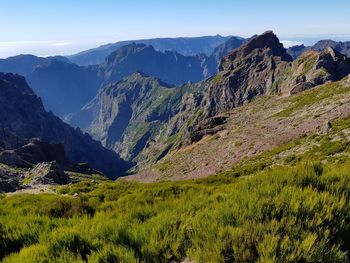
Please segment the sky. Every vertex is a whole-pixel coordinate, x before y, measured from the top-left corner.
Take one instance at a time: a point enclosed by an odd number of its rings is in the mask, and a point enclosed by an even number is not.
[[[4,58],[13,55],[30,53],[41,56],[71,54],[107,43],[111,43],[123,40],[164,37],[169,37],[213,35],[236,35],[244,37],[262,33],[267,30],[273,30],[281,40],[299,43],[311,44],[321,39],[350,40],[350,20],[349,16],[350,0],[209,0],[0,0],[0,23],[2,27],[0,38],[0,57]]]

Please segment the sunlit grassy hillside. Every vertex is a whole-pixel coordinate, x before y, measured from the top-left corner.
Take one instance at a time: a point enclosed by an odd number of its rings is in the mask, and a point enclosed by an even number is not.
[[[348,156],[350,149],[347,139],[347,132],[350,127],[349,119],[334,122],[331,133],[306,136],[251,160],[246,160],[232,170],[206,179],[148,184],[128,182],[102,182],[87,181],[58,189],[57,194],[18,195],[0,199],[0,256],[5,262],[180,262],[186,259],[195,262],[347,262],[350,250],[350,162]],[[285,157],[279,154],[298,145],[309,145],[304,152]]]

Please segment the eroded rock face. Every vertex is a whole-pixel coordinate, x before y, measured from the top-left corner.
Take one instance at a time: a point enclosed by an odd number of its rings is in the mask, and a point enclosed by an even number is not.
[[[34,164],[42,162],[46,162],[55,161],[60,164],[65,166],[69,166],[69,161],[66,155],[63,143],[51,144],[43,141],[39,139],[31,139],[29,143],[13,151],[25,161]]]
[[[0,152],[0,163],[5,164],[9,166],[23,168],[28,168],[32,165],[31,164],[25,161],[18,155],[12,150],[5,150],[7,151]]]
[[[212,79],[205,103],[209,116],[213,116],[219,112],[224,112],[251,100],[257,96],[268,94],[276,93],[277,91],[274,85],[278,80],[279,72],[290,66],[292,60],[291,56],[287,54],[286,50],[273,32],[269,31],[250,40],[250,41],[227,55],[223,58],[219,67],[220,72]]]
[[[190,132],[188,143],[191,144],[200,140],[205,136],[214,134],[224,129],[224,124],[225,124],[228,117],[228,116],[223,115],[219,115],[204,120],[204,121],[199,124],[195,131]]]
[[[328,47],[322,52],[316,52],[314,51],[306,52],[293,62],[292,67],[283,72],[284,80],[280,83],[279,88],[283,93],[295,94],[322,84],[333,81],[337,81],[347,76],[350,72],[350,62],[349,58],[330,47]]]
[[[63,169],[58,163],[54,161],[55,162],[49,162],[41,163],[37,164],[34,168],[30,170],[26,176],[31,178],[31,184],[36,184],[57,185],[61,185],[69,183],[70,180],[68,175],[66,174],[65,173]]]

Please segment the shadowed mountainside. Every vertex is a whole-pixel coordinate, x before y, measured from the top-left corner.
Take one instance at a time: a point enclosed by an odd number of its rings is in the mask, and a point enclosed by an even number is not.
[[[111,178],[115,178],[125,173],[126,169],[128,168],[128,164],[124,162],[114,153],[102,147],[100,143],[91,139],[89,135],[82,133],[79,129],[75,129],[64,123],[57,117],[50,113],[46,112],[40,98],[36,95],[27,84],[24,78],[18,75],[0,73],[0,129],[6,131],[5,136],[2,136],[2,146],[11,146],[12,142],[7,142],[7,138],[13,139],[17,144],[21,142],[26,143],[26,140],[33,138],[39,138],[44,141],[53,144],[60,143],[64,145],[64,149],[70,162],[74,164],[88,162],[94,168],[103,172]],[[21,147],[23,145],[15,145],[15,148]],[[12,134],[12,136],[7,136],[6,133]]]

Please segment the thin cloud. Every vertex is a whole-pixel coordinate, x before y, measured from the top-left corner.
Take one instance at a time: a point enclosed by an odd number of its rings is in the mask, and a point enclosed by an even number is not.
[[[285,48],[289,48],[290,47],[305,44],[302,42],[298,41],[282,40],[281,42]]]
[[[56,46],[64,46],[71,45],[71,43],[67,42],[57,42],[59,43],[54,43],[51,45]]]
[[[13,45],[23,45],[40,44],[49,44],[53,42],[51,41],[0,41],[0,45],[4,46]]]

